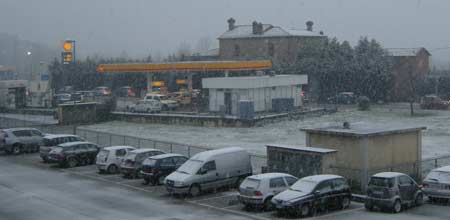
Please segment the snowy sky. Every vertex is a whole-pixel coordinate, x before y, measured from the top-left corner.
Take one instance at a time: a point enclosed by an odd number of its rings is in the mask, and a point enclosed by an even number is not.
[[[59,46],[62,40],[68,38],[77,40],[78,55],[87,55],[95,53],[112,56],[118,55],[123,51],[132,56],[143,56],[144,54],[160,52],[164,54],[175,51],[183,41],[190,43],[194,49],[198,39],[207,37],[216,42],[215,38],[225,31],[227,27],[226,20],[232,16],[237,20],[237,24],[250,24],[253,20],[293,28],[304,29],[306,20],[314,20],[316,30],[323,30],[328,36],[335,36],[342,40],[348,40],[353,43],[361,36],[367,36],[378,39],[387,47],[415,47],[424,46],[432,49],[450,46],[450,29],[447,28],[450,20],[450,1],[446,0],[308,0],[156,0],[77,0],[73,1],[63,0],[0,0],[0,31],[18,35],[23,39],[42,42],[50,46]],[[437,56],[450,54],[450,50],[433,51]]]

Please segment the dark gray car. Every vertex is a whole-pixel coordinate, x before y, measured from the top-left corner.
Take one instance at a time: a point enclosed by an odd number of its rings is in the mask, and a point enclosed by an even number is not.
[[[395,213],[401,212],[404,207],[417,206],[423,204],[423,192],[414,180],[406,174],[394,172],[385,172],[376,174],[370,178],[367,191],[367,197],[365,203],[365,208],[372,211],[374,207],[386,208]]]
[[[43,140],[43,143],[40,147],[40,156],[43,160],[43,161],[47,163],[50,162],[48,156],[51,150],[57,146],[57,145],[70,142],[84,141],[84,139],[76,135],[64,134],[58,134],[56,135],[46,135]]]

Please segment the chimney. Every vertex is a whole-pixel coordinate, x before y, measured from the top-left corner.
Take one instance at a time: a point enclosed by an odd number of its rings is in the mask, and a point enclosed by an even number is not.
[[[228,24],[228,30],[230,31],[234,29],[235,27],[235,19],[231,17],[232,18],[230,18],[227,20]]]
[[[254,34],[258,34],[258,22],[256,21],[255,20],[252,24],[252,33]]]
[[[311,21],[307,21],[306,23],[307,29],[307,31],[311,31],[312,33],[313,29],[313,24],[315,24]]]

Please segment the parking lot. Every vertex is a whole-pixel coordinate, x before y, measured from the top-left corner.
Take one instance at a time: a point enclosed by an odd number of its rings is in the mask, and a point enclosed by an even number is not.
[[[150,198],[188,206],[230,214],[252,219],[283,219],[274,212],[265,212],[253,210],[245,210],[237,199],[238,192],[234,189],[228,190],[219,190],[215,192],[209,192],[194,198],[188,197],[170,196],[163,186],[142,185],[143,179],[125,179],[120,175],[99,174],[95,165],[66,169],[62,169],[55,165],[42,163],[41,160],[37,154],[23,154],[25,155],[11,156],[1,155],[0,159],[12,163],[17,163],[35,168],[65,173],[83,179],[88,179],[116,187],[120,187],[139,192]],[[394,215],[394,214],[378,212],[366,212],[362,203],[353,202],[349,209],[342,211],[331,211],[327,213],[320,213],[310,218],[315,219],[380,219],[450,219],[450,206],[442,204],[427,204],[421,207],[408,210],[402,213]]]

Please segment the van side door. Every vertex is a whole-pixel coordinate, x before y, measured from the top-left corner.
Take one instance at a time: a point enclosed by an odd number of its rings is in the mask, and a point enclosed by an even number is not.
[[[218,182],[219,175],[216,169],[216,165],[215,161],[210,161],[205,163],[199,171],[198,174],[200,178],[200,182],[202,189],[213,189],[219,187],[220,185],[219,180]]]

